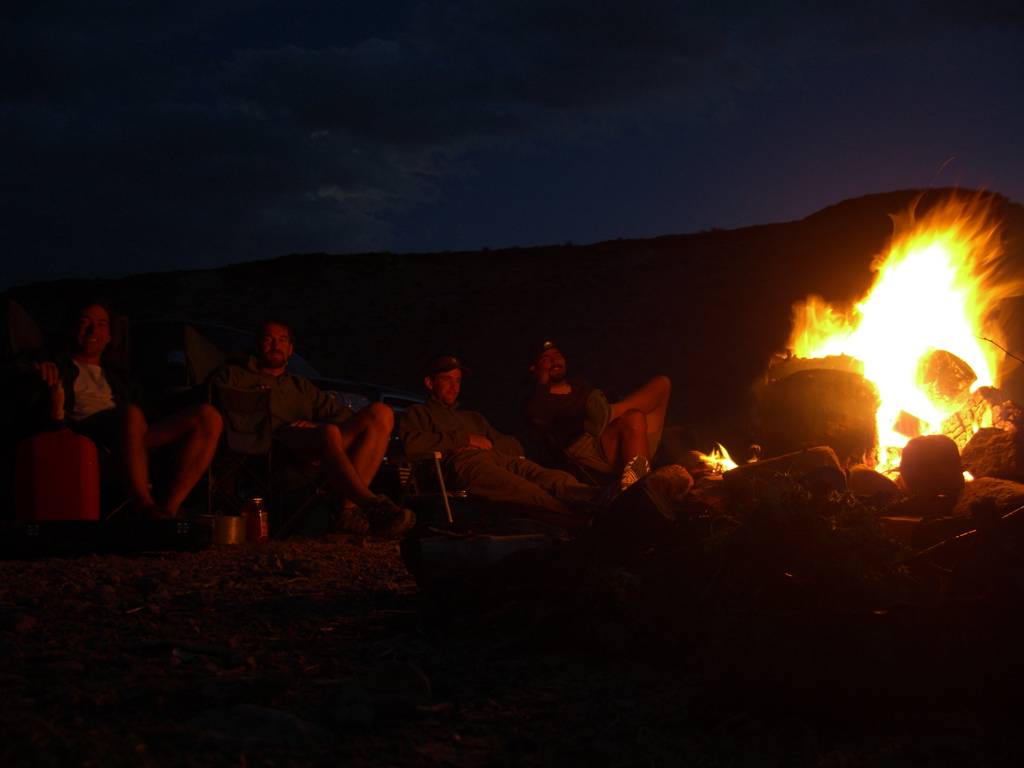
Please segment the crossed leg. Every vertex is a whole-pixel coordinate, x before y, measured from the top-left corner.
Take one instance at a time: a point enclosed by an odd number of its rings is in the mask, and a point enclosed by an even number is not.
[[[389,406],[379,403],[375,403],[339,424],[323,424],[311,426],[287,426],[276,433],[302,462],[320,463],[324,479],[331,488],[345,499],[346,506],[364,506],[377,497],[368,487],[381,464],[393,424],[393,414]]]
[[[623,399],[612,404],[609,424],[601,434],[600,438],[605,455],[615,466],[620,467],[638,454],[650,459],[656,450],[662,433],[671,391],[671,382],[666,376],[657,376]]]

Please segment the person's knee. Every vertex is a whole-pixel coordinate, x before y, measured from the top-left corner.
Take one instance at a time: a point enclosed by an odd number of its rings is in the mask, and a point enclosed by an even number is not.
[[[127,433],[132,433],[140,435],[145,433],[148,428],[148,424],[142,409],[138,406],[133,404],[129,404],[124,406],[119,406],[117,410],[117,414],[119,418],[119,426]]]
[[[394,413],[391,407],[381,402],[375,402],[370,404],[365,410],[369,417],[372,423],[382,430],[388,433],[392,431],[394,424]]]
[[[657,403],[656,407],[666,405],[671,395],[671,381],[667,376],[659,375],[651,379],[648,386],[655,396]]]
[[[341,431],[337,425],[333,424],[325,424],[317,428],[317,435],[321,449],[327,451],[343,451],[343,444]]]
[[[223,428],[223,419],[219,411],[210,404],[200,404],[198,411],[198,420],[200,428],[209,438],[214,440],[218,439]]]
[[[636,434],[646,434],[647,421],[644,412],[638,409],[630,409],[623,413],[618,420],[620,429],[625,433]]]

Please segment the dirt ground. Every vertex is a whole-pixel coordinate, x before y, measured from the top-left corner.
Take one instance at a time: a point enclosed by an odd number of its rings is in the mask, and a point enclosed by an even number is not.
[[[413,581],[394,542],[354,539],[337,545],[312,540],[214,546],[202,551],[0,561],[1,763],[11,766],[453,766],[776,766],[1018,766],[1024,744],[1015,727],[1016,713],[967,711],[847,712],[840,717],[752,708],[740,701],[710,703],[698,668],[668,654],[646,655],[629,652],[611,623],[554,629],[543,607],[499,603],[464,612],[438,610],[433,595]]]

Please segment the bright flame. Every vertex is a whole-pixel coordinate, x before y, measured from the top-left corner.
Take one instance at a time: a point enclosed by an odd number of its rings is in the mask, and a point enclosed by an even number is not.
[[[991,216],[990,203],[977,194],[970,197],[952,195],[916,220],[915,211],[919,199],[902,215],[894,216],[894,234],[888,254],[876,258],[871,268],[878,273],[869,294],[845,316],[816,296],[794,306],[794,329],[789,346],[798,357],[813,358],[845,354],[863,361],[865,377],[877,385],[882,403],[877,416],[883,470],[892,468],[908,438],[891,430],[901,411],[919,418],[923,433],[935,432],[948,413],[939,410],[918,385],[918,367],[922,357],[937,350],[951,353],[966,362],[978,377],[971,388],[994,384],[1002,355],[1003,336],[993,322],[997,304],[1006,297],[1019,294],[1017,282],[1000,282],[997,266],[1003,251],[997,227]]]
[[[728,470],[736,468],[738,465],[733,461],[725,448],[720,444],[716,444],[716,448],[709,454],[699,454],[699,458],[707,465],[711,468],[711,472],[715,474],[720,474]]]

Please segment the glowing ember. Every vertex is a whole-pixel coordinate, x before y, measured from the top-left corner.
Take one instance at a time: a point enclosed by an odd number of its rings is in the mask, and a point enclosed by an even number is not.
[[[996,306],[1006,297],[1019,294],[1019,284],[1000,280],[998,264],[1002,251],[997,224],[990,216],[989,202],[977,196],[952,196],[917,219],[914,207],[894,218],[894,234],[888,255],[876,257],[871,269],[878,274],[867,296],[848,313],[841,313],[816,296],[794,306],[794,329],[789,346],[798,357],[813,358],[845,354],[863,361],[865,377],[877,385],[881,398],[878,419],[882,471],[893,467],[906,440],[908,421],[922,434],[935,433],[944,417],[957,408],[958,392],[937,396],[933,382],[940,375],[953,382],[952,388],[994,385],[1002,355],[1003,336],[994,322]]]

